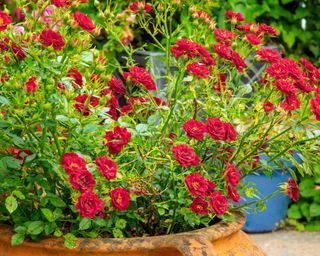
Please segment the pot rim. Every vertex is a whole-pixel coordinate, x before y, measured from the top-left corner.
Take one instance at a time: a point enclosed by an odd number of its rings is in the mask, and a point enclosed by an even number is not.
[[[155,250],[161,248],[167,248],[171,247],[178,248],[179,244],[183,243],[187,240],[205,241],[213,242],[215,240],[224,238],[240,230],[243,226],[246,220],[244,213],[237,211],[231,214],[235,217],[234,221],[226,221],[222,220],[214,225],[192,231],[166,235],[145,237],[121,238],[77,238],[76,243],[76,248],[72,249],[75,251],[82,251],[90,252],[96,251],[98,247],[104,252],[116,252],[135,251],[139,248],[143,248],[145,250]],[[43,239],[39,242],[34,242],[27,240],[20,246],[29,247],[40,247],[47,250],[61,251],[66,250],[63,238],[55,238],[52,237]],[[11,226],[4,224],[0,224],[0,243],[10,243],[10,239],[14,232]]]

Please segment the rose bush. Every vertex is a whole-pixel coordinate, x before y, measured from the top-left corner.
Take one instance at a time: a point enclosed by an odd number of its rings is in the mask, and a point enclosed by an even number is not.
[[[75,236],[90,237],[125,237],[168,234],[210,225],[215,218],[232,219],[232,211],[238,210],[241,195],[254,197],[257,192],[241,183],[242,178],[262,167],[267,171],[272,171],[267,162],[259,160],[259,154],[268,154],[271,163],[280,157],[290,159],[293,149],[303,153],[311,150],[319,136],[315,131],[319,114],[319,70],[305,60],[298,62],[282,57],[276,52],[262,48],[270,38],[277,35],[277,31],[266,24],[245,24],[241,14],[230,11],[226,13],[229,20],[226,25],[230,30],[214,29],[212,17],[203,11],[193,9],[193,18],[204,24],[189,38],[175,39],[170,23],[179,4],[166,0],[159,9],[157,0],[149,3],[139,2],[131,4],[126,11],[136,15],[140,25],[152,36],[156,31],[168,39],[159,49],[166,51],[166,88],[160,99],[155,79],[146,69],[136,66],[131,57],[134,50],[127,45],[123,48],[128,54],[127,67],[121,67],[105,57],[105,52],[97,50],[91,41],[101,28],[77,9],[87,1],[21,1],[20,10],[24,10],[25,21],[19,24],[25,31],[20,33],[5,12],[1,13],[6,24],[0,34],[1,51],[0,118],[0,219],[14,226],[16,233],[12,238],[12,244],[20,244],[26,236],[36,240],[44,236],[65,236],[67,246],[72,247]],[[253,71],[245,58],[257,51],[256,61],[266,61],[268,66],[260,81],[249,84],[241,84],[241,78]],[[298,191],[294,179],[283,186],[294,200],[298,200]],[[117,24],[98,6],[106,31]],[[114,75],[116,70],[123,75],[123,81]],[[151,13],[157,17],[149,27]],[[121,41],[121,36],[113,33],[113,37]],[[125,101],[122,105],[118,100],[121,96]],[[263,198],[256,205],[263,205]],[[207,39],[202,36],[210,33]]]

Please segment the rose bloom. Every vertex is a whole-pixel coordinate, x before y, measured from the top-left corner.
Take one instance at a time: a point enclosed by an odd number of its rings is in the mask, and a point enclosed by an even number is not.
[[[231,123],[225,123],[221,121],[220,120],[219,118],[215,118],[209,117],[206,125],[206,129],[207,133],[211,136],[212,139],[217,140],[227,141],[231,142],[235,140],[236,140],[236,132],[234,128]]]
[[[60,50],[64,47],[65,43],[61,35],[55,32],[50,29],[43,30],[40,36],[40,42],[41,42],[43,46],[50,46],[52,45],[55,50]]]
[[[26,56],[24,52],[19,46],[12,42],[11,45],[12,50],[17,58],[22,59],[26,58]]]
[[[21,22],[25,20],[25,16],[22,10],[18,7],[17,6],[14,10],[14,15],[15,19],[17,22]]]
[[[237,187],[240,181],[240,177],[241,177],[239,172],[235,167],[233,164],[227,164],[226,168],[223,173],[224,174],[226,174],[226,180],[228,184],[234,187]]]
[[[78,202],[75,206],[76,209],[80,212],[80,216],[84,218],[94,218],[96,214],[102,212],[105,206],[105,201],[99,199],[98,195],[91,191],[87,191],[80,195],[79,199],[78,197]]]
[[[64,168],[69,175],[70,175],[75,172],[78,172],[84,169],[86,169],[86,163],[84,159],[77,154],[75,153],[65,153],[63,156],[61,163],[62,168]]]
[[[10,16],[4,12],[0,10],[0,31],[2,31],[6,30],[7,26],[11,23],[12,23],[13,20],[11,16]]]
[[[107,83],[109,87],[113,92],[118,93],[122,95],[125,95],[126,91],[126,90],[121,81],[119,80],[114,76],[112,76],[111,80]]]
[[[183,124],[183,128],[185,131],[189,139],[194,138],[197,140],[201,140],[204,138],[204,134],[206,131],[206,126],[202,122],[192,119]]]
[[[261,24],[259,27],[259,31],[257,32],[258,34],[265,33],[269,34],[271,36],[277,36],[279,34],[277,30],[274,28],[266,24]]]
[[[298,93],[299,92],[298,88],[295,87],[292,83],[288,81],[283,79],[280,79],[275,82],[275,86],[276,86],[278,90],[286,94],[290,95],[294,95]]]
[[[69,176],[69,181],[71,185],[74,189],[79,190],[82,192],[84,192],[90,190],[95,186],[96,182],[92,174],[85,168],[73,173]]]
[[[267,113],[271,112],[275,107],[270,101],[266,101],[263,105],[264,111]]]
[[[129,72],[124,72],[124,74],[123,74],[126,81],[130,78],[133,84],[136,85],[143,85],[147,90],[152,91],[156,90],[156,85],[148,71],[143,68],[135,66],[131,68],[130,68]]]
[[[279,62],[281,59],[282,58],[280,54],[275,50],[266,48],[262,48],[257,51],[258,58],[261,60],[264,60],[271,63],[275,62]]]
[[[228,193],[228,197],[234,202],[238,204],[239,204],[240,196],[239,194],[234,187],[230,186],[229,185],[227,189]]]
[[[220,28],[217,28],[214,32],[214,34],[218,42],[230,41],[236,38],[238,35],[228,30]]]
[[[214,213],[218,216],[219,216],[225,213],[228,209],[228,201],[226,197],[220,192],[222,191],[216,191],[211,194],[209,198],[211,207]]]
[[[208,214],[208,203],[204,200],[201,198],[195,198],[191,204],[189,205],[191,206],[189,206],[192,211],[193,212],[199,214]]]
[[[83,29],[89,32],[93,32],[94,31],[96,27],[90,18],[86,15],[78,11],[76,11],[73,15],[74,18],[77,24]]]
[[[236,24],[236,23],[244,21],[244,17],[241,13],[228,10],[225,14],[228,19],[234,24]]]
[[[134,2],[132,3],[128,6],[131,11],[134,12],[139,12],[141,10],[146,13],[150,12],[151,10],[152,12],[152,6],[147,3],[143,2]]]
[[[63,7],[67,7],[72,4],[71,3],[69,0],[51,0],[51,4],[52,4],[59,8]]]
[[[208,188],[208,184],[206,179],[203,177],[197,172],[190,174],[185,177],[185,182],[189,190],[190,194],[194,195],[195,196],[199,196],[203,197],[206,196]]]
[[[25,161],[28,156],[32,155],[32,151],[30,150],[22,150],[15,148],[10,148],[9,152],[12,154],[15,154],[14,158],[16,159]]]
[[[176,160],[178,161],[181,166],[186,167],[193,166],[197,166],[201,160],[200,161],[200,157],[196,154],[195,155],[194,149],[191,148],[184,144],[179,144],[181,145],[174,146],[172,149],[172,151]]]
[[[311,99],[310,102],[312,112],[315,114],[317,120],[320,121],[320,94],[318,93],[315,98]]]
[[[257,45],[262,44],[262,43],[261,39],[257,36],[253,34],[249,33],[250,34],[246,34],[245,37],[248,42],[253,45]]]
[[[117,167],[115,162],[107,157],[106,156],[102,156],[96,158],[95,162],[101,175],[105,177],[109,181],[116,178],[117,171]]]
[[[197,62],[194,62],[187,65],[186,69],[193,74],[202,78],[206,78],[210,75],[210,71],[209,70],[206,66],[202,64]]]
[[[206,194],[206,196],[209,196],[215,188],[216,186],[216,184],[210,180],[208,179],[206,179],[207,186],[208,188]]]
[[[289,111],[297,109],[301,108],[300,107],[300,102],[296,95],[288,95],[285,99],[284,101],[280,102],[280,107],[284,109],[285,110]]]
[[[288,185],[287,190],[289,198],[293,200],[295,202],[297,202],[299,198],[299,188],[295,180],[294,180],[290,177],[288,177]]]
[[[73,78],[75,82],[78,86],[82,86],[83,85],[83,81],[81,73],[76,69],[74,68],[70,68],[72,69],[69,69],[67,76],[68,77],[69,77]]]
[[[86,94],[82,94],[74,98],[74,99],[77,103],[74,106],[77,111],[81,113],[82,112],[83,112],[83,116],[87,116],[90,114],[91,110],[88,108],[87,108],[84,110],[86,100],[90,96]],[[98,105],[99,105],[99,98],[95,96],[91,96],[89,104],[90,106],[95,107]]]
[[[225,59],[230,60],[232,59],[232,56],[233,50],[232,50],[225,45],[223,44],[215,44],[214,46],[213,44],[214,51],[221,57]]]
[[[276,62],[274,62],[267,68],[266,69],[266,73],[271,77],[277,79],[286,79],[288,76],[288,71],[286,67],[280,63]]]
[[[106,140],[106,143],[105,143],[109,150],[109,153],[112,154],[116,154],[120,152],[125,145],[129,142],[131,138],[131,133],[126,129],[128,128],[122,128],[118,126],[116,126],[113,131],[107,131],[105,136]]]
[[[35,93],[38,87],[38,85],[36,81],[36,77],[31,77],[26,83],[26,92],[30,92]]]
[[[130,204],[130,195],[128,191],[124,188],[116,188],[112,190],[111,190],[110,194],[112,207],[120,211],[126,211]]]

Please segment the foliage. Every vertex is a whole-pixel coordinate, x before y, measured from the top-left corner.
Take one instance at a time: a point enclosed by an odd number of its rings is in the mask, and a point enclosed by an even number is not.
[[[100,25],[94,24],[89,17],[79,11],[87,1],[20,1],[20,9],[26,17],[14,26],[6,12],[0,12],[2,23],[0,27],[1,38],[0,133],[0,219],[14,226],[16,234],[12,238],[12,245],[21,244],[26,236],[36,241],[45,236],[64,237],[66,247],[74,248],[76,237],[132,237],[175,233],[210,225],[216,218],[232,220],[232,212],[239,209],[240,193],[255,196],[240,180],[268,163],[259,160],[259,154],[267,154],[272,162],[279,157],[290,160],[292,150],[309,151],[319,137],[313,125],[319,117],[317,89],[320,83],[313,78],[319,75],[314,69],[281,57],[277,52],[266,52],[262,47],[276,34],[273,28],[266,25],[260,27],[253,37],[258,44],[249,40],[245,32],[236,28],[236,23],[241,23],[242,15],[230,12],[226,15],[239,15],[226,21],[228,31],[216,29],[209,14],[192,9],[194,26],[185,32],[181,26],[174,27],[174,14],[181,9],[179,1],[161,1],[162,9],[156,0],[149,5],[134,2],[125,11],[127,15],[135,15],[133,23],[150,36],[153,46],[165,52],[164,58],[166,87],[161,91],[148,71],[134,63],[132,56],[137,49],[122,42],[122,34],[117,32],[113,1],[107,1],[104,11],[98,0],[95,5],[99,10]],[[127,63],[122,68],[115,59],[107,58],[106,51],[96,49],[92,42],[102,28],[127,52]],[[261,52],[252,61],[268,65],[268,72],[262,75],[263,80],[245,84],[241,80],[253,71],[245,59],[257,51]],[[284,185],[293,199],[298,199],[294,181]],[[256,202],[257,207],[264,208],[263,200]],[[118,98],[125,99],[125,105],[119,105]],[[160,33],[164,41],[158,40],[155,33]],[[123,76],[115,77],[115,70]],[[177,39],[181,35],[189,37]]]

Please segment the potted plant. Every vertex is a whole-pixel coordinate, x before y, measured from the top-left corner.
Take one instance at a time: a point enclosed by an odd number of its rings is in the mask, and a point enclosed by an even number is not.
[[[305,138],[305,130],[311,129],[306,121],[310,114],[309,99],[312,111],[318,116],[318,96],[314,96],[317,84],[312,84],[308,71],[296,66],[299,77],[307,82],[311,89],[308,95],[287,66],[296,62],[263,50],[259,54],[260,58],[271,58],[264,83],[253,85],[255,89],[250,99],[244,96],[250,88],[238,83],[247,65],[242,59],[262,46],[264,38],[273,33],[273,29],[266,25],[259,27],[255,35],[249,36],[237,27],[243,20],[241,13],[227,12],[228,24],[233,32],[221,30],[215,36],[218,42],[209,50],[198,42],[185,38],[166,44],[167,101],[152,95],[157,88],[153,78],[146,69],[136,66],[129,53],[128,71],[123,73],[126,83],[125,87],[112,73],[122,70],[113,59],[106,59],[104,52],[92,47],[92,39],[100,30],[87,15],[77,10],[82,1],[51,0],[47,1],[20,1],[22,11],[27,4],[30,11],[25,12],[25,20],[18,29],[7,13],[1,11],[1,43],[2,71],[0,89],[0,190],[1,198],[0,216],[2,223],[0,235],[0,250],[3,255],[105,255],[222,255],[239,252],[248,255],[264,255],[240,229],[245,220],[239,209],[240,192],[249,195],[253,190],[240,180],[254,170],[250,164],[256,153],[266,150],[273,159],[282,156],[295,147],[312,145],[318,137]],[[285,189],[291,197],[297,198],[297,188],[293,180]],[[117,99],[120,94],[126,99],[125,107],[119,107]],[[293,128],[298,138],[293,143],[287,135]],[[147,3],[136,2],[137,9],[143,13]],[[178,69],[172,75],[169,71],[172,61]],[[258,45],[252,46],[250,39],[260,40]],[[286,71],[286,77],[276,71],[280,69]],[[293,91],[294,95],[285,96],[288,89]],[[291,125],[289,129],[281,127],[283,123]],[[108,26],[108,16],[103,16],[107,22],[102,26]],[[275,110],[271,102],[279,107]]]

